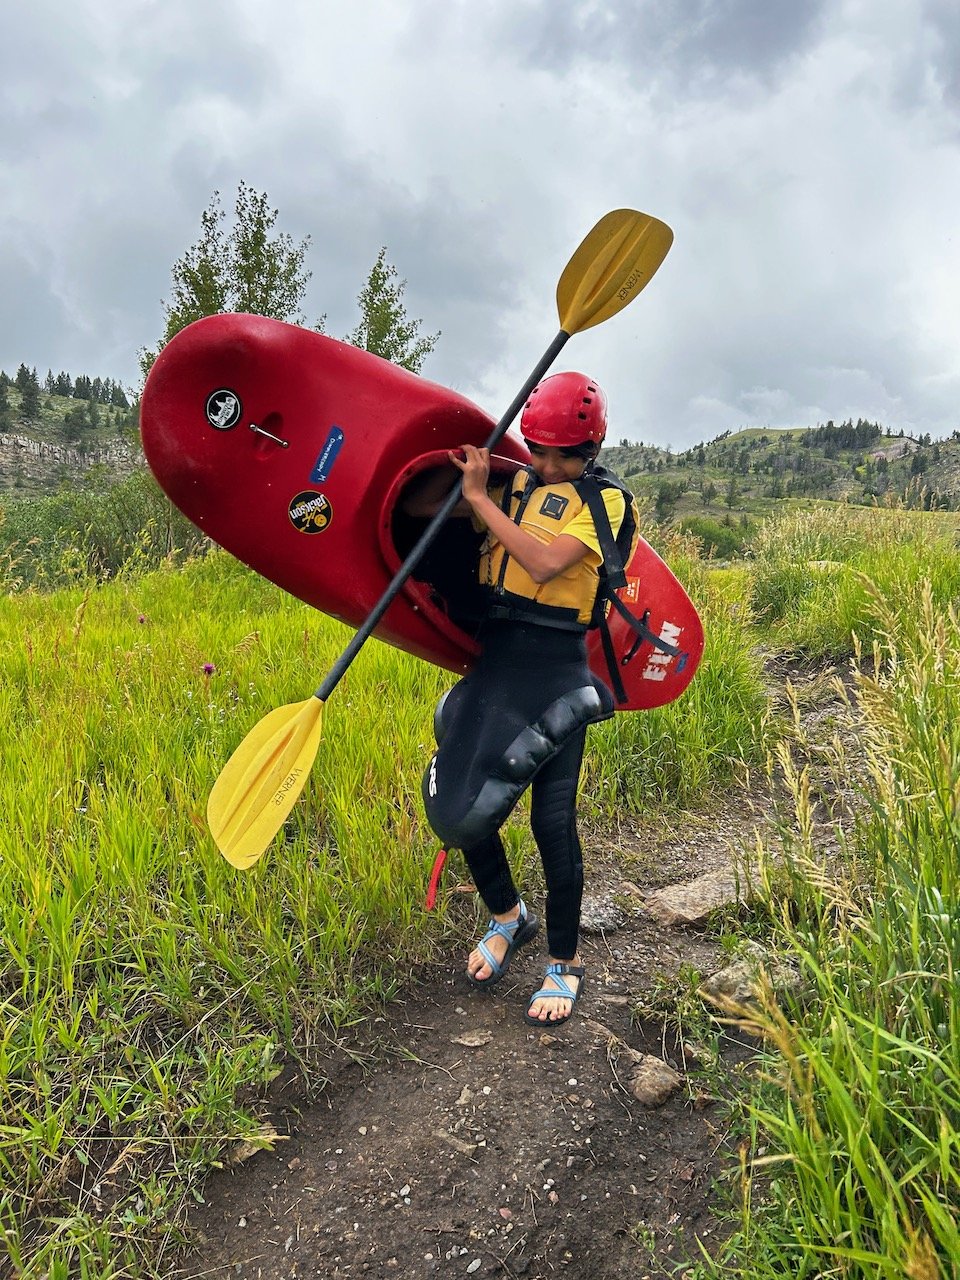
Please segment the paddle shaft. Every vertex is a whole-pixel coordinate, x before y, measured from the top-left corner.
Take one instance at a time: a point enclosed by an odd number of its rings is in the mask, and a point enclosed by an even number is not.
[[[384,593],[314,694],[322,703],[327,700],[421,559],[460,500],[462,491],[462,479],[458,479],[453,488],[397,571]],[[496,426],[483,447],[491,450],[506,432],[534,388],[551,365],[570,336],[567,332],[560,330]]]

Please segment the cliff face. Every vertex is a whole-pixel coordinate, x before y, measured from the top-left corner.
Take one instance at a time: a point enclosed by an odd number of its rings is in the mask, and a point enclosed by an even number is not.
[[[10,501],[51,492],[63,485],[78,485],[93,479],[90,473],[98,468],[105,483],[122,478],[144,464],[142,453],[132,442],[119,438],[86,450],[67,444],[40,440],[16,433],[0,433],[0,497]]]

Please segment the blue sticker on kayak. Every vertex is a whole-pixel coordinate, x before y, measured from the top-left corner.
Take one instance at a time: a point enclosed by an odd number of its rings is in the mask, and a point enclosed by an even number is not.
[[[310,481],[314,483],[324,482],[328,477],[344,441],[344,432],[335,424],[331,428],[325,443],[318,457],[310,474]]]

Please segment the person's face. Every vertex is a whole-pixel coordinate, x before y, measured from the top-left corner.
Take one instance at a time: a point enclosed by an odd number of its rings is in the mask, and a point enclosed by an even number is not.
[[[528,443],[527,447],[531,456],[531,465],[538,478],[547,485],[575,481],[581,477],[587,464],[585,459],[569,450],[536,444]]]

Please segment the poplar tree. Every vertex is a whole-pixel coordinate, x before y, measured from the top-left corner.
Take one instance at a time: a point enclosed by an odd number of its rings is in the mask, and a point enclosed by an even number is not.
[[[421,320],[408,318],[403,301],[406,280],[399,279],[397,269],[387,261],[387,248],[383,246],[357,299],[361,315],[360,323],[344,340],[416,373],[420,371],[427,356],[434,350],[441,333],[420,337]]]
[[[200,318],[225,312],[246,312],[304,325],[303,300],[311,273],[304,267],[310,236],[296,242],[287,234],[274,230],[279,211],[270,208],[267,196],[240,182],[230,221],[216,191],[201,218],[201,236],[173,266],[171,297],[162,303],[165,319],[164,330],[155,350],[144,349],[138,354],[142,373],[145,378],[161,349],[183,328]],[[409,319],[402,299],[406,283],[387,259],[387,249],[382,247],[357,299],[361,322],[344,340],[417,373],[441,334],[420,335],[421,319]],[[321,317],[312,327],[323,333],[325,317]]]
[[[267,193],[258,192],[241,181],[236,195],[232,223],[223,208],[218,190],[201,216],[201,236],[172,267],[172,296],[162,304],[165,316],[164,331],[155,351],[144,349],[140,352],[140,364],[144,378],[164,345],[183,328],[200,318],[224,312],[248,312],[292,323],[304,323],[302,300],[311,274],[304,266],[310,236],[296,243],[289,234],[274,230],[279,211],[269,206]],[[315,326],[322,330],[323,320]]]

